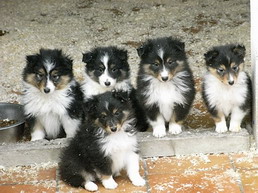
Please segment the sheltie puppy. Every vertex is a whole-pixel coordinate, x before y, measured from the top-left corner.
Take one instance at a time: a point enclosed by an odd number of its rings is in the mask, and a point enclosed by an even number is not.
[[[95,95],[103,93],[109,91],[124,91],[129,93],[131,98],[137,119],[136,127],[138,128],[138,131],[147,131],[148,125],[142,109],[140,107],[137,100],[135,90],[131,84],[130,75],[130,68],[128,62],[128,54],[126,50],[112,46],[108,47],[100,47],[96,48],[89,52],[83,53],[83,57],[82,62],[86,63],[85,68],[85,79],[82,84],[81,87],[84,94],[84,101],[86,101]]]
[[[168,123],[169,132],[173,134],[179,134],[182,130],[182,123],[189,111],[195,96],[194,82],[192,72],[188,64],[185,49],[184,43],[177,39],[170,37],[168,37],[149,40],[137,49],[140,60],[141,58],[137,81],[137,95],[142,106],[147,116],[149,123],[153,129],[153,135],[156,137],[164,137],[166,134],[166,126]]]
[[[89,52],[83,53],[83,57],[82,62],[86,63],[85,68],[85,79],[83,82],[81,87],[84,95],[84,100],[86,101],[94,95],[101,94],[108,91],[117,90],[131,92],[132,88],[130,77],[130,68],[128,62],[128,56],[126,50],[120,49],[114,46],[108,47],[100,47],[96,48]]]
[[[63,129],[65,131],[66,137],[73,137],[81,122],[83,110],[81,108],[83,97],[79,84],[75,81],[73,73],[73,62],[69,57],[64,55],[61,50],[53,49],[40,49],[39,53],[34,55],[27,55],[27,64],[23,71],[23,78],[24,92],[22,98],[24,105],[24,109],[31,132],[31,141],[47,138],[50,139],[56,138]]]
[[[221,133],[228,131],[226,120],[230,115],[231,119],[230,120],[229,131],[235,132],[239,132],[241,129],[241,123],[244,117],[250,112],[251,108],[251,102],[252,98],[251,89],[251,82],[250,78],[246,72],[244,72],[244,67],[245,47],[242,45],[236,45],[232,44],[223,46],[213,47],[211,50],[204,54],[205,59],[207,68],[207,72],[203,80],[202,91],[202,95],[209,112],[212,116],[215,122],[216,128],[216,132]]]
[[[77,134],[71,141],[68,147],[61,153],[60,172],[61,179],[72,186],[77,187],[82,187],[90,191],[97,191],[98,187],[95,181],[100,181],[106,189],[115,189],[118,185],[112,177],[118,175],[122,168],[126,170],[129,178],[135,186],[142,186],[145,184],[145,180],[139,175],[139,160],[137,138],[136,140],[135,118],[133,109],[127,93],[106,92],[103,94],[97,95],[93,97],[84,105],[85,113],[87,116],[81,126]]]

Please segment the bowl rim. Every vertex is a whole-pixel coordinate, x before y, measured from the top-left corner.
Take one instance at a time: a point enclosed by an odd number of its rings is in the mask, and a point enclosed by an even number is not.
[[[9,126],[1,127],[0,126],[0,131],[16,127],[21,125],[25,123],[25,118],[24,116],[23,120],[16,121],[18,122]],[[18,106],[22,108],[23,108],[23,105],[21,104],[12,103],[4,102],[0,102],[0,106],[5,105],[9,105]]]

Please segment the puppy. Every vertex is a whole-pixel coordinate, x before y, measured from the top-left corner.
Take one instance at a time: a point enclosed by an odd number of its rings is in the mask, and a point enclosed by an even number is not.
[[[173,134],[179,134],[182,130],[182,123],[188,114],[195,95],[194,82],[192,72],[189,67],[186,56],[184,43],[171,37],[160,38],[146,41],[142,46],[137,49],[140,60],[141,58],[137,81],[137,95],[142,106],[147,116],[149,123],[153,129],[153,135],[156,137],[164,137],[166,134],[166,124],[168,124],[169,132]]]
[[[27,56],[27,64],[23,71],[23,78],[24,92],[22,98],[24,105],[24,109],[31,132],[31,139],[32,141],[46,138],[51,139],[55,138],[59,135],[63,128],[66,134],[66,137],[73,137],[81,122],[82,118],[82,111],[81,107],[83,96],[79,84],[75,81],[72,68],[73,64],[71,59],[63,54],[61,50],[40,49],[38,54]]]
[[[81,126],[80,129],[67,148],[63,152],[61,157],[60,170],[61,179],[67,183],[75,187],[82,187],[90,191],[97,191],[99,187],[95,183],[96,180],[100,180],[105,188],[110,189],[114,189],[118,186],[112,177],[119,174],[120,170],[126,169],[129,178],[135,186],[142,186],[145,184],[145,180],[139,175],[139,160],[137,140],[136,141],[135,119],[134,112],[129,99],[127,93],[106,92],[106,93],[94,96],[84,106],[86,111],[87,117]]]
[[[82,61],[86,63],[85,68],[85,79],[83,82],[81,87],[84,94],[84,100],[86,101],[94,95],[101,94],[108,91],[117,90],[131,92],[132,86],[130,80],[130,70],[129,65],[127,61],[128,57],[127,55],[127,51],[113,46],[108,47],[100,47],[96,48],[89,52],[84,53]]]
[[[241,45],[235,45],[231,44],[231,45],[220,46],[212,48],[211,50],[204,54],[205,59],[208,72],[204,77],[203,82],[202,96],[210,114],[211,114],[215,122],[216,127],[216,131],[219,133],[227,132],[228,128],[226,122],[226,118],[231,115],[229,130],[233,132],[239,132],[241,129],[241,123],[243,118],[250,112],[251,106],[251,82],[250,78],[246,72],[244,72],[244,67],[245,47]]]
[[[89,52],[84,53],[82,61],[86,63],[85,68],[85,79],[82,84],[81,87],[84,94],[84,101],[86,101],[95,95],[103,93],[109,91],[119,91],[128,92],[132,101],[133,109],[134,107],[137,120],[136,126],[139,131],[146,131],[148,127],[147,121],[143,111],[138,103],[136,96],[135,90],[132,85],[130,79],[130,68],[128,62],[128,56],[127,51],[113,46],[107,47],[100,47],[96,48]]]

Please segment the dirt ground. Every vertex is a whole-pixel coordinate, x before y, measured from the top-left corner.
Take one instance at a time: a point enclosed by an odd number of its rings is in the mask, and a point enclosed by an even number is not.
[[[82,53],[98,46],[115,45],[127,49],[129,53],[129,62],[131,66],[132,81],[135,82],[139,60],[136,49],[145,39],[167,36],[177,37],[185,42],[189,62],[193,71],[196,82],[197,96],[190,115],[187,120],[187,126],[194,128],[214,126],[205,110],[200,94],[200,84],[206,69],[204,65],[203,55],[210,47],[230,43],[240,43],[245,45],[247,50],[246,61],[246,70],[250,72],[251,68],[250,55],[250,19],[249,0],[208,0],[204,1],[198,0],[145,0],[141,1],[135,0],[60,0],[0,0],[0,98],[0,102],[21,102],[22,82],[21,74],[25,64],[25,55],[37,53],[40,48],[59,48],[74,59],[74,72],[78,81],[83,79],[84,64],[82,62]]]

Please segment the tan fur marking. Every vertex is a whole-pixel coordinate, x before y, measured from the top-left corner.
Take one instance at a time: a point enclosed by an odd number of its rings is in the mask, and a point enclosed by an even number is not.
[[[222,82],[225,83],[224,80],[225,82],[225,74],[222,78],[217,72],[217,69],[216,69],[209,67],[208,68],[209,72],[216,77]],[[227,77],[226,79],[226,85],[227,83]]]
[[[242,64],[239,64],[239,72],[243,71],[244,69],[244,63],[240,63]]]
[[[61,75],[60,80],[56,86],[57,91],[58,90],[61,90],[65,88],[70,81],[71,80],[69,76],[62,76]]]

